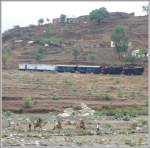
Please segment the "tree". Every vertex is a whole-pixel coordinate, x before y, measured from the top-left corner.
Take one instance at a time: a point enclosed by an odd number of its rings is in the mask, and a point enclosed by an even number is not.
[[[115,27],[112,32],[112,41],[114,42],[115,48],[117,52],[119,55],[119,60],[121,57],[123,52],[124,53],[127,51],[128,47],[128,37],[126,29],[125,30],[124,26],[121,26],[119,25]]]
[[[4,67],[5,70],[6,68],[6,66],[9,61],[11,57],[11,50],[9,49],[3,49],[2,52],[2,60]]]
[[[77,61],[78,57],[80,54],[80,50],[78,48],[74,48],[73,51],[73,56],[75,61]]]
[[[106,8],[103,7],[98,9],[91,11],[93,12],[90,12],[89,16],[92,21],[94,21],[99,24],[105,19],[109,17],[110,16],[109,13]]]
[[[38,20],[38,22],[39,26],[43,24],[44,23],[44,19],[42,18]]]
[[[146,12],[147,16],[149,13],[150,9],[149,5],[143,5],[142,8],[143,12]]]
[[[38,48],[36,52],[36,60],[41,61],[41,60],[44,56],[44,52],[42,48]]]
[[[61,14],[60,17],[60,21],[61,23],[65,23],[66,19],[66,15],[65,14]]]

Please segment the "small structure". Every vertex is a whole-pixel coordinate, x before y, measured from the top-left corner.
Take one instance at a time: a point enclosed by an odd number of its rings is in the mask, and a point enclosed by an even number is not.
[[[111,42],[111,47],[114,48],[115,46],[114,42],[112,40]],[[129,42],[128,44],[128,48],[129,46],[131,49],[132,45],[132,42]]]
[[[114,48],[115,46],[114,42],[112,40],[111,42],[111,47]]]

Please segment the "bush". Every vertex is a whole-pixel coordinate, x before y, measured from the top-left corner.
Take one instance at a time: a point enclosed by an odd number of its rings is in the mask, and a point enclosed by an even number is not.
[[[5,47],[2,51],[2,62],[4,66],[5,69],[6,67],[6,66],[9,62],[11,58],[12,53],[11,50],[6,48],[5,50]]]
[[[126,56],[125,62],[130,63],[136,63],[137,62],[137,58],[132,56],[128,56],[127,58]]]
[[[9,118],[11,116],[11,112],[10,111],[7,111],[3,112],[3,114],[5,118]]]
[[[32,97],[30,96],[26,97],[24,97],[23,100],[24,107],[29,108],[33,107],[32,106]]]
[[[40,61],[44,56],[44,52],[42,48],[38,48],[36,52],[36,60]]]

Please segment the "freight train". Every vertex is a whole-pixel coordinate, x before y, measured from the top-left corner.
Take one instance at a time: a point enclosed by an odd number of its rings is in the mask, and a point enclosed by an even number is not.
[[[121,74],[128,75],[142,75],[144,71],[144,67],[142,66],[99,66],[81,65],[56,65],[38,64],[19,64],[19,70],[30,71],[44,71],[59,72],[61,73],[64,72],[76,73],[75,72],[81,73],[85,73],[102,74],[108,74],[117,75]]]

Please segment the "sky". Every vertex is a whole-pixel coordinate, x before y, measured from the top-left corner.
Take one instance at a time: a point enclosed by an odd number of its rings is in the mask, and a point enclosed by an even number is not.
[[[38,19],[43,18],[46,20],[46,18],[48,18],[52,21],[53,18],[57,18],[61,15],[59,14],[64,14],[68,16],[69,17],[76,17],[84,15],[88,15],[92,10],[104,7],[110,12],[125,12],[130,13],[134,12],[136,16],[145,15],[143,11],[142,10],[142,6],[146,4],[148,4],[148,2],[137,1],[129,2],[131,1],[121,2],[115,2],[111,1],[107,2],[93,1],[70,1],[72,2],[66,1],[50,1],[43,1],[45,2],[37,1],[33,1],[31,2],[27,1],[17,2],[19,1],[14,2],[8,1],[2,1],[2,15],[1,13],[2,21],[2,32],[12,28],[16,25],[18,25],[22,27],[28,26],[32,24],[36,25],[38,20]]]

